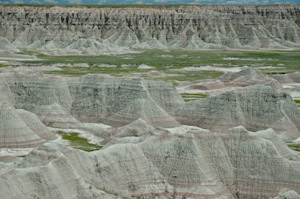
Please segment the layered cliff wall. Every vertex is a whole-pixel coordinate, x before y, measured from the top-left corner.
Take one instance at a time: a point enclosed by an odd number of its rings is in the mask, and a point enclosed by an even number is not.
[[[109,52],[121,52],[130,48],[187,48],[191,49],[214,48],[277,48],[300,47],[300,5],[292,5],[290,6],[260,6],[256,7],[248,6],[193,6],[170,8],[86,8],[74,7],[70,8],[54,7],[49,8],[41,7],[0,7],[0,37],[5,37],[16,47],[25,47],[49,51],[56,54],[95,54]]]

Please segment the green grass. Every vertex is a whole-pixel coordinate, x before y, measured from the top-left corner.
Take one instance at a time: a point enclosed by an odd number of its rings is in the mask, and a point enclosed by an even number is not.
[[[196,100],[204,98],[206,98],[208,95],[197,93],[199,94],[185,93],[181,93],[181,95],[185,102]]]
[[[293,150],[300,152],[300,143],[297,144],[293,143],[288,143],[287,146]]]
[[[119,66],[122,64],[136,65],[145,64],[167,70],[166,66],[170,66],[174,69],[189,66],[199,66],[217,64],[222,64],[222,67],[243,66],[247,65],[270,66],[270,65],[275,67],[279,64],[282,64],[289,69],[298,69],[298,64],[300,60],[300,52],[296,51],[288,52],[274,51],[266,52],[244,51],[219,51],[221,50],[213,51],[209,50],[205,51],[190,50],[176,49],[168,51],[156,49],[140,51],[140,53],[117,55],[84,56],[50,56],[39,54],[38,58],[45,60],[27,61],[27,63],[51,64],[60,63],[87,63],[91,65],[102,63]],[[227,58],[230,57],[245,59],[250,58],[254,60],[224,60],[222,58]],[[161,57],[161,55],[167,55],[172,57]],[[126,59],[126,57],[130,57],[133,59]],[[264,60],[255,60],[256,59],[266,59]]]
[[[273,66],[274,68],[261,70],[263,73],[271,75],[276,74],[281,74],[299,71],[300,55],[300,50],[288,51],[249,51],[205,50],[207,51],[178,49],[168,50],[157,49],[145,50],[137,50],[139,53],[116,55],[82,56],[49,56],[41,54],[37,52],[31,52],[25,49],[20,53],[29,54],[35,54],[41,60],[27,61],[23,61],[24,64],[36,64],[40,65],[63,64],[74,64],[85,63],[91,67],[61,67],[62,71],[49,71],[44,73],[66,76],[81,76],[90,73],[107,74],[118,77],[134,73],[144,73],[152,70],[138,69],[138,65],[145,64],[153,67],[153,70],[167,74],[166,76],[157,77],[141,76],[148,79],[171,82],[175,85],[181,84],[183,81],[198,82],[209,79],[214,79],[223,74],[222,72],[210,71],[193,71],[177,70],[191,66],[195,67],[204,66],[210,66],[227,68],[248,66],[255,67]],[[96,67],[101,64],[115,65],[115,68]],[[238,60],[227,60],[224,58],[230,58],[232,57]],[[122,67],[122,65],[130,65],[127,67]],[[178,75],[176,76],[167,76],[169,75]]]
[[[79,137],[79,133],[74,132],[70,133],[65,132],[61,131],[57,131],[58,134],[62,136],[62,139],[67,140],[68,140],[73,148],[74,148],[88,152],[89,152],[101,149],[102,147],[102,146],[94,144],[89,143],[87,139],[85,138]]]
[[[294,100],[294,101],[300,108],[300,100]]]

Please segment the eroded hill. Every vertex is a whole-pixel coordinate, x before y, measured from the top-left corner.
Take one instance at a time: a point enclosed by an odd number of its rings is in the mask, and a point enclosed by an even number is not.
[[[128,52],[128,49],[141,48],[173,48],[204,49],[211,48],[215,49],[234,48],[292,48],[300,46],[300,30],[299,26],[300,6],[296,5],[286,6],[236,7],[224,6],[199,6],[166,8],[95,8],[73,7],[69,8],[55,7],[0,7],[0,37],[6,37],[16,48],[24,47],[32,49],[38,49],[50,54],[62,55],[67,54],[84,54],[117,53]]]

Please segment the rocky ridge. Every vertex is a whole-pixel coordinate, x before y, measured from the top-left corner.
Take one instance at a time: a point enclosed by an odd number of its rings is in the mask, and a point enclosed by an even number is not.
[[[0,198],[11,199],[23,198],[27,199],[38,198],[52,199],[81,198],[200,198],[211,198],[215,199],[230,198],[238,199],[245,198],[281,198],[296,199],[300,190],[300,154],[288,148],[282,139],[291,140],[300,137],[300,111],[290,95],[265,84],[270,80],[252,71],[229,74],[222,79],[236,79],[235,85],[240,85],[238,77],[246,75],[249,79],[250,85],[216,95],[185,103],[172,84],[150,81],[137,78],[118,78],[105,75],[89,75],[73,78],[66,78],[47,75],[35,71],[15,68],[0,73],[1,88],[0,127],[0,134],[5,143],[0,142],[0,147],[16,147],[5,145],[7,137],[17,135],[20,139],[12,138],[14,144],[23,147],[39,146],[23,158],[16,158],[7,163],[0,162]],[[85,129],[102,138],[103,149],[89,153],[75,149],[53,141],[49,142],[53,138],[46,126],[64,129]],[[88,127],[89,123],[103,123],[111,126],[105,127]],[[24,139],[31,146],[21,146]]]
[[[147,138],[137,143],[127,142],[112,145],[103,150],[90,153],[83,152],[53,143],[47,143],[36,149],[16,164],[10,166],[8,171],[8,164],[0,169],[1,176],[6,181],[0,181],[1,196],[5,198],[31,198],[34,190],[35,197],[50,198],[112,198],[132,197],[151,198],[155,197],[162,198],[178,197],[197,198],[266,198],[275,197],[280,190],[282,195],[290,195],[289,199],[296,196],[299,191],[300,156],[283,145],[278,145],[281,140],[272,129],[254,133],[246,131],[243,127],[237,127],[226,131],[205,131],[183,132],[179,134],[165,133]],[[295,191],[282,191],[286,186]],[[16,181],[16,179],[26,179],[26,184],[21,180]]]
[[[274,90],[269,87],[265,87],[261,85],[254,85],[242,89],[225,92],[219,95],[209,97],[204,99],[187,102],[180,108],[179,108],[175,114],[178,121],[182,124],[203,127],[201,128],[216,129],[227,129],[238,125],[242,125],[248,129],[254,131],[262,130],[268,127],[272,128],[277,132],[287,139],[291,138],[294,139],[299,135],[299,117],[300,111],[290,96],[284,92]]]
[[[266,75],[264,75],[258,70],[254,68],[248,67],[244,67],[241,71],[237,72],[227,72],[219,77],[215,80],[203,83],[201,83],[189,86],[189,88],[194,89],[204,90],[208,90],[223,89],[232,87],[235,88],[243,87],[260,84],[261,85],[269,86],[275,90],[284,90],[281,84],[281,81],[280,83],[276,80],[276,76],[273,78]]]
[[[128,52],[128,48],[174,48],[203,49],[212,48],[216,49],[233,48],[292,48],[300,46],[300,30],[299,25],[300,5],[291,5],[289,6],[260,6],[256,7],[248,6],[193,6],[172,8],[93,8],[75,7],[71,8],[53,7],[49,8],[41,7],[12,7],[4,6],[0,7],[0,37],[6,37],[12,45],[19,48],[25,47],[32,49],[37,49],[51,55],[84,54],[92,55],[106,53],[117,53]]]

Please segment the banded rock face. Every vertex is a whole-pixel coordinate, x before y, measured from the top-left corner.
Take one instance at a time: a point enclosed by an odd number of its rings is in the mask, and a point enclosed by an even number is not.
[[[270,77],[264,75],[258,70],[254,68],[247,67],[240,70],[242,71],[236,72],[228,72],[224,74],[215,80],[206,83],[202,83],[194,85],[191,85],[190,88],[194,89],[207,90],[222,89],[230,87],[244,87],[259,84],[263,85],[268,86],[276,90],[284,90],[281,85],[278,81]]]
[[[55,139],[55,135],[51,133],[43,123],[38,119],[36,115],[27,111],[19,109],[17,110],[9,104],[5,102],[1,102],[0,107],[0,115],[1,119],[0,124],[0,148],[21,148],[34,147],[46,142],[47,141]]]
[[[300,135],[299,128],[300,130],[300,111],[292,99],[287,93],[275,90],[271,88],[260,85],[255,85],[236,90],[229,91],[216,96],[211,96],[207,98],[188,102],[176,112],[175,117],[181,124],[196,126],[208,129],[227,129],[235,126],[242,125],[248,129],[254,131],[262,130],[268,128],[272,128],[281,135],[282,138],[290,140],[298,138]]]
[[[171,116],[179,106],[185,103],[172,84],[165,83],[161,82],[147,81],[140,79],[116,78],[108,76],[96,75],[87,75],[82,77],[65,79],[60,77],[46,76],[41,73],[30,70],[17,69],[15,70],[7,71],[0,74],[0,78],[3,82],[0,87],[5,93],[2,97],[4,101],[10,102],[12,106],[29,111],[37,115],[42,122],[48,126],[63,128],[79,128],[80,122],[98,123],[98,122],[115,126],[123,126],[141,118],[151,125],[155,126],[172,127],[180,125]]]
[[[8,170],[3,166],[0,172],[5,181],[0,181],[0,190],[3,197],[8,198],[30,198],[33,190],[36,195],[43,198],[101,198],[100,193],[107,197],[112,193],[120,198],[132,197],[151,198],[155,197],[162,198],[210,198],[214,199],[229,198],[271,198],[287,187],[299,193],[300,175],[300,155],[286,147],[274,131],[270,129],[256,133],[248,132],[242,127],[237,127],[223,132],[212,131],[183,132],[179,135],[168,133],[152,136],[136,144],[130,143],[114,144],[102,150],[88,153],[52,143],[46,144],[33,151],[21,161]],[[277,146],[276,142],[282,142],[279,149]],[[26,179],[26,184],[21,180],[14,179]]]
[[[281,190],[278,194],[279,195],[273,198],[274,199],[300,199],[300,195],[296,192],[290,189],[284,188],[286,189]]]
[[[298,83],[300,83],[300,72],[296,72],[294,73],[290,73],[282,75],[277,75],[271,76],[282,84]]]
[[[20,162],[17,162],[13,169],[11,166],[3,165],[2,170],[0,170],[1,178],[6,180],[1,180],[1,198],[13,199],[22,198],[26,199],[39,198],[58,199],[81,198],[112,199],[116,197],[103,191],[95,189],[92,185],[85,182],[65,155],[66,154],[71,155],[72,150],[61,145],[56,145],[52,143],[45,143],[44,145],[35,149]],[[76,151],[76,154],[82,156],[80,159],[84,158],[86,154],[83,155],[81,151]],[[6,185],[10,186],[10,190],[5,190]],[[12,178],[15,178],[14,182],[12,182]],[[11,172],[8,170],[12,169]]]
[[[298,72],[294,72],[296,73],[289,73],[282,75],[273,75],[272,77],[282,84],[284,88],[293,98],[293,99],[298,100],[300,99],[300,73]]]
[[[194,6],[174,8],[69,8],[53,7],[49,8],[37,7],[0,7],[0,37],[6,37],[15,47],[25,47],[47,51],[55,55],[72,54],[90,54],[126,52],[126,48],[187,48],[191,49],[214,48],[275,48],[300,47],[299,37],[300,33],[299,23],[300,5],[287,6],[237,7],[223,6]]]
[[[123,126],[132,122],[140,118],[144,120],[148,123],[154,126],[172,127],[180,125],[169,115],[175,111],[175,107],[184,103],[184,101],[178,93],[173,85],[161,82],[147,81],[140,79],[113,78],[113,77],[97,75],[87,75],[79,78],[73,78],[68,81],[70,88],[70,92],[74,100],[72,105],[71,114],[83,122],[98,122],[107,124],[113,126]]]
[[[12,101],[15,108],[24,109],[31,112],[36,114],[42,122],[49,126],[58,127],[68,127],[77,125],[79,123],[74,117],[69,114],[71,108],[72,102],[72,98],[69,91],[69,88],[64,78],[54,77],[52,76],[48,77],[40,73],[33,70],[23,70],[19,71],[17,70],[11,70],[0,74],[0,78],[4,80],[7,84],[10,90],[9,90],[12,95],[13,99]]]

